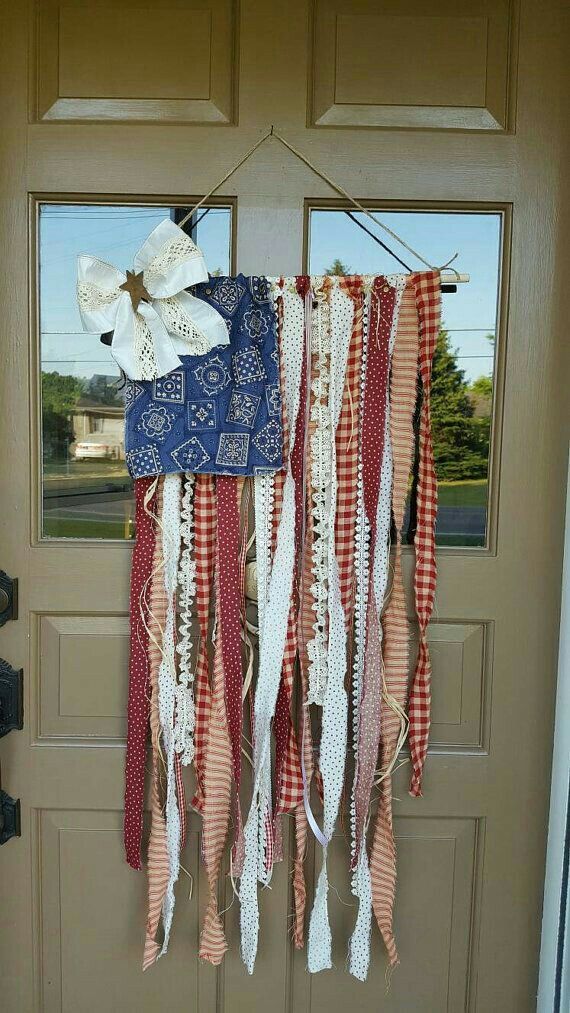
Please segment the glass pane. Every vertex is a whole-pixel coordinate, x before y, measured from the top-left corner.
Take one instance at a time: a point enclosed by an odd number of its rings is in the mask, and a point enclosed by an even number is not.
[[[374,209],[379,218],[435,264],[445,263],[458,250],[459,256],[453,267],[470,274],[471,282],[457,286],[457,293],[442,293],[442,325],[433,369],[432,410],[434,450],[438,480],[439,502],[436,535],[438,545],[482,546],[486,544],[490,431],[491,426],[501,247],[502,217],[501,212],[380,211]],[[390,273],[405,270],[351,219],[344,210],[318,210],[310,212],[309,273]],[[407,253],[363,215],[355,211],[353,218],[377,233],[405,262],[418,269]]]
[[[107,346],[83,331],[76,300],[77,255],[91,253],[123,270],[131,266],[135,254],[154,227],[167,216],[179,220],[186,209],[150,206],[50,204],[42,203],[39,210],[39,286],[42,410],[42,536],[49,538],[87,538],[128,539],[133,537],[133,508],[132,485],[125,466],[123,434],[124,399],[122,378]],[[191,235],[202,249],[212,274],[230,273],[231,207],[212,206],[199,210]]]

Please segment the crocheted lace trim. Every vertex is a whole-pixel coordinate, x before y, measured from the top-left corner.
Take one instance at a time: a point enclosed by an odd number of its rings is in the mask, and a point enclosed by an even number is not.
[[[191,764],[194,756],[195,707],[194,700],[194,672],[192,666],[192,622],[193,608],[196,591],[196,562],[194,556],[194,508],[195,474],[185,474],[184,479],[184,488],[181,505],[181,525],[180,530],[183,546],[180,557],[178,576],[179,592],[178,596],[179,604],[178,642],[176,648],[179,659],[179,671],[175,694],[174,748],[180,756],[183,765]]]
[[[149,263],[144,272],[144,280],[151,288],[161,280],[172,267],[180,265],[194,259],[200,259],[203,255],[188,235],[180,234],[166,241]]]
[[[314,395],[309,419],[314,428],[311,440],[311,494],[314,538],[312,548],[312,569],[313,581],[311,588],[315,618],[312,626],[314,635],[307,643],[306,647],[309,660],[307,704],[315,703],[322,706],[327,682],[327,612],[328,590],[327,569],[329,526],[329,501],[333,444],[331,437],[329,396],[330,376],[330,304],[328,296],[328,278],[315,278],[313,288],[313,307],[311,323],[311,351],[313,363],[311,388]]]
[[[185,354],[191,355],[203,355],[210,351],[212,343],[194,323],[185,311],[181,302],[176,296],[163,299],[156,300],[154,304],[169,332],[182,338],[189,346]]]

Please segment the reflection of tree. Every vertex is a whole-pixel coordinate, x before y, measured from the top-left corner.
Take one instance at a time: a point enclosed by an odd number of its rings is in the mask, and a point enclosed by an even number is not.
[[[465,379],[463,370],[458,367],[456,350],[451,348],[448,331],[442,329],[439,335],[433,365],[431,411],[435,463],[438,480],[482,479],[487,477],[490,427],[490,412],[476,418],[474,404],[470,393],[471,389]]]
[[[343,276],[350,275],[351,268],[343,263],[339,258],[335,258],[331,265],[325,269],[324,274],[326,275]]]
[[[489,399],[492,397],[493,385],[492,377],[487,376],[481,376],[472,381],[469,389],[476,396]]]
[[[85,396],[89,399],[89,403],[120,407],[123,403],[118,391],[116,378],[100,374],[94,374],[88,381],[84,381],[83,392]]]
[[[64,455],[70,442],[73,438],[73,431],[71,413],[85,389],[85,379],[69,375],[62,375],[56,372],[42,372],[42,422],[44,451],[53,456]]]

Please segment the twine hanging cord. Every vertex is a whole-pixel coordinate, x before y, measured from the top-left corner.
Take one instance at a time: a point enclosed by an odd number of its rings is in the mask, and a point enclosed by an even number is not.
[[[363,214],[370,219],[386,233],[420,261],[428,269],[441,271],[449,267],[459,279],[459,272],[449,265],[457,258],[458,252],[446,263],[437,268],[428,261],[372,212],[366,208],[340,185],[315,165],[312,161],[271,127],[238,161],[216,184],[178,223],[181,228],[188,222],[200,207],[204,205],[217,190],[244,164],[265,141],[271,138],[275,138],[334,190],[346,199]]]

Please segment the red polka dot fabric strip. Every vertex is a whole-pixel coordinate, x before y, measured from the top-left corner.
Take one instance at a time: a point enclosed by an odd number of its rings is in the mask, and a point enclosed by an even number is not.
[[[135,481],[135,509],[136,539],[132,558],[130,592],[130,633],[129,688],[127,721],[128,725],[125,771],[124,822],[124,842],[127,862],[134,869],[141,869],[142,819],[147,735],[149,722],[149,681],[148,624],[149,611],[148,598],[156,531],[154,515],[156,496],[157,478],[148,477]]]

